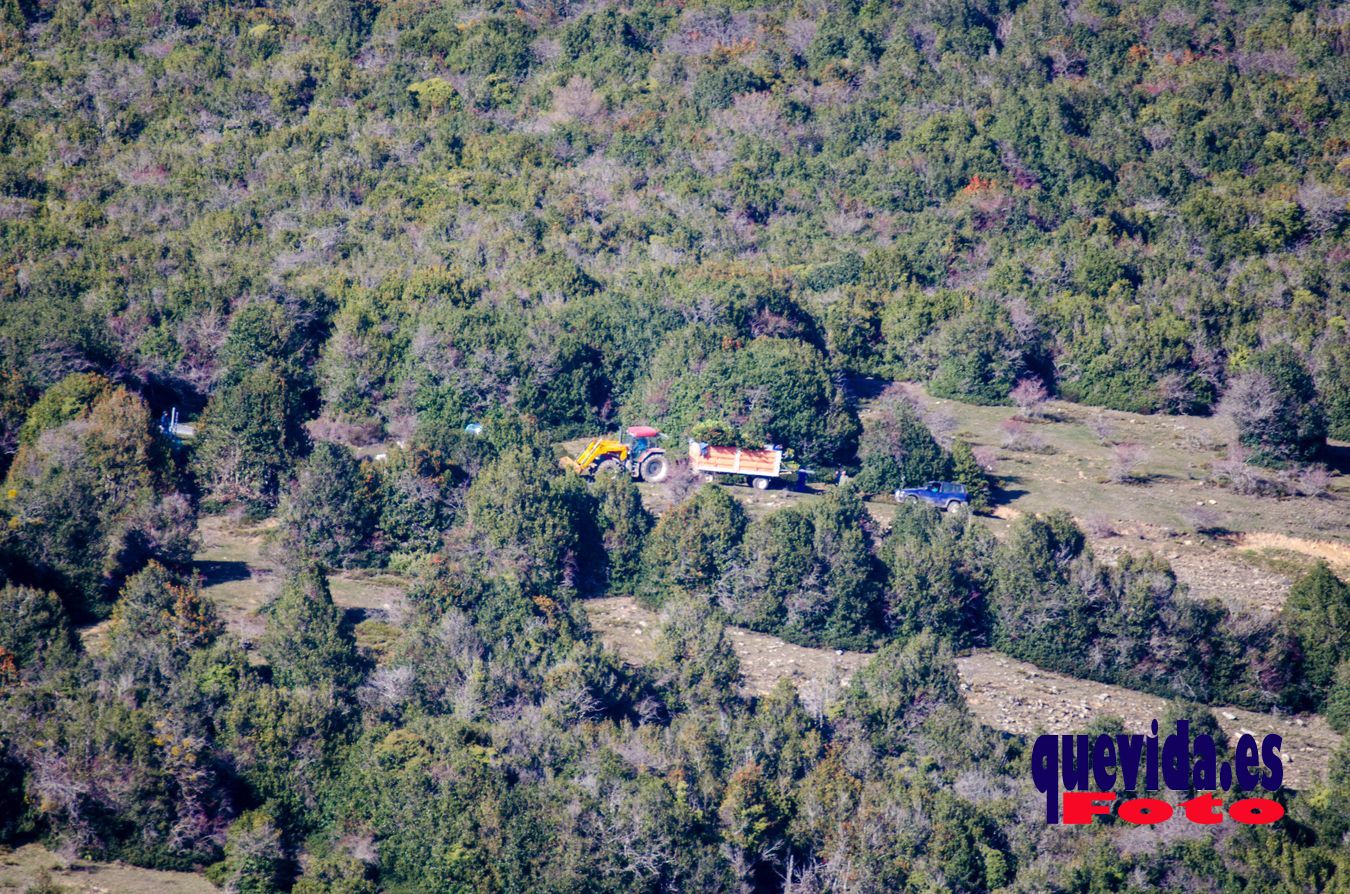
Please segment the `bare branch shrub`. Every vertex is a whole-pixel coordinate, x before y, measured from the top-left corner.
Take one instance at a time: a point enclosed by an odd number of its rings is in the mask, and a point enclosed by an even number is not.
[[[1033,420],[1042,418],[1044,405],[1048,397],[1048,393],[1040,378],[1033,375],[1020,379],[1011,391],[1009,396],[1018,408],[1020,418],[1027,420]]]
[[[1123,442],[1118,444],[1113,448],[1109,476],[1110,480],[1116,483],[1137,483],[1145,478],[1139,474],[1140,467],[1147,458],[1147,450],[1139,444],[1134,442]]]
[[[1031,430],[1027,424],[1017,419],[1013,418],[1000,423],[999,427],[1002,437],[1001,443],[1004,449],[1022,452],[1047,452],[1048,448],[1043,439]]]
[[[1090,417],[1085,424],[1088,429],[1098,440],[1102,445],[1111,445],[1114,435],[1114,429],[1109,420],[1104,414],[1099,412]]]

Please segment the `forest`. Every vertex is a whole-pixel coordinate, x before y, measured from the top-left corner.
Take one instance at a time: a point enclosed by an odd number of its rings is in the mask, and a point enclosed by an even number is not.
[[[1350,734],[1350,591],[1343,565],[1301,565],[1278,612],[1264,615],[1193,595],[1164,557],[1098,550],[1088,523],[1064,510],[1023,514],[995,533],[986,514],[1008,495],[988,456],[899,387],[966,404],[1019,408],[1007,439],[1033,460],[1047,401],[1179,420],[1222,416],[1235,432],[1203,484],[1215,494],[1306,501],[1350,530],[1342,479],[1350,430],[1350,14],[1336,2],[724,0],[365,0],[0,0],[0,852],[32,843],[85,859],[197,873],[238,894],[422,892],[1222,892],[1228,894],[1350,893],[1350,744],[1342,744],[1319,785],[1278,794],[1288,813],[1274,827],[1053,828],[1031,783],[1028,739],[986,726],[969,709],[954,657],[987,648],[1046,669],[1168,698],[1172,715],[1214,729],[1210,705],[1320,716]],[[690,432],[716,430],[745,445],[780,444],[820,496],[759,513],[732,489],[676,473],[660,490],[618,475],[587,479],[558,468],[560,443],[640,423],[659,427],[676,457]],[[832,705],[808,705],[787,681],[766,696],[745,693],[727,624],[816,648],[873,653]],[[250,631],[228,622],[204,581],[201,524],[215,518],[265,527],[278,585]],[[603,647],[583,607],[594,596],[630,596],[664,618],[655,662],[637,668]],[[406,583],[407,613],[374,645],[333,598],[341,574],[385,574]],[[899,505],[883,524],[871,507],[895,488],[942,478],[967,485],[972,513]],[[1135,467],[1121,444],[1114,485],[1129,486]]]

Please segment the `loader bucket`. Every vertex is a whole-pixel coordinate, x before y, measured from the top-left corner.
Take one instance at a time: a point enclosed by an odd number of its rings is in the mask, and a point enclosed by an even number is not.
[[[580,473],[580,469],[575,459],[565,456],[558,459],[558,464],[563,470],[575,473]]]

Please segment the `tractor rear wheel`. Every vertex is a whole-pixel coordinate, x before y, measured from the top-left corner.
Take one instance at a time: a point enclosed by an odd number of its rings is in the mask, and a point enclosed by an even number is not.
[[[665,454],[654,454],[643,460],[640,466],[640,477],[647,482],[658,483],[664,480],[668,475],[669,467]]]

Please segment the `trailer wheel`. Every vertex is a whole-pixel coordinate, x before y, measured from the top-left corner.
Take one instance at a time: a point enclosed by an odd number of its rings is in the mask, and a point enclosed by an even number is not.
[[[666,458],[662,453],[647,457],[640,466],[640,474],[642,479],[648,482],[659,483],[667,477],[669,470],[669,465]]]
[[[751,483],[754,488],[758,490],[764,490],[768,488],[771,481],[765,477],[757,476],[752,478]]]

